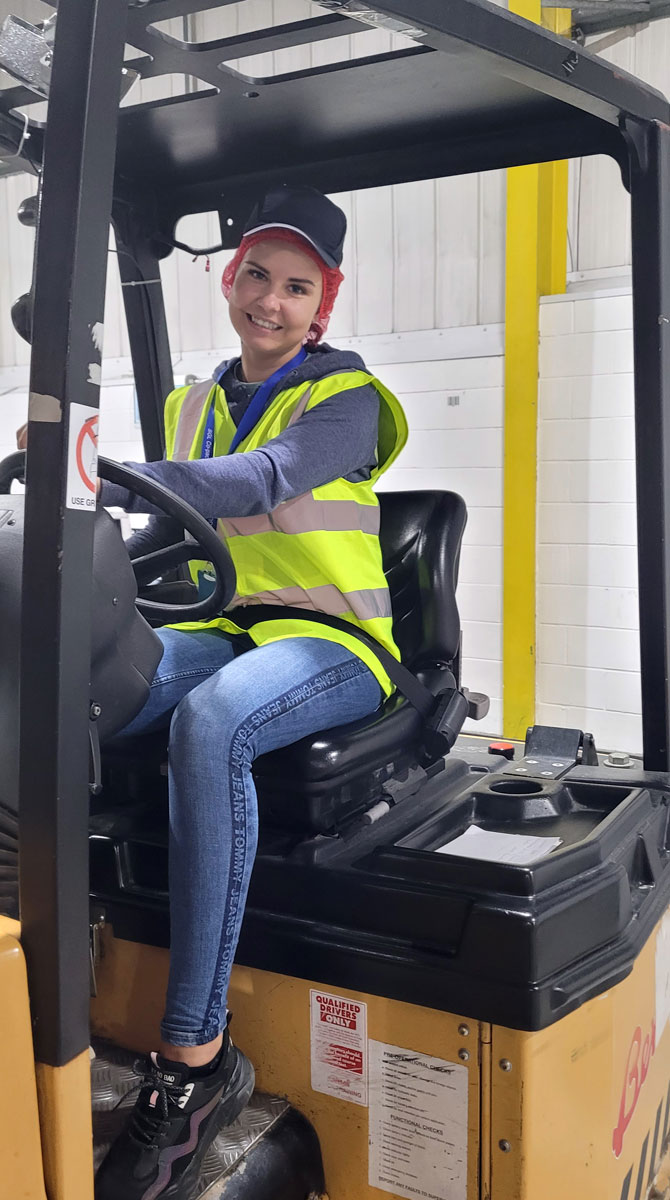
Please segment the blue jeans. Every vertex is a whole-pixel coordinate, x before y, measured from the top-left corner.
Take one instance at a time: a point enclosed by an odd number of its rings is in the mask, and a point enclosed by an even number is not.
[[[171,931],[171,961],[165,1014],[161,1029],[162,1039],[176,1046],[200,1045],[215,1039],[225,1025],[227,990],[257,845],[258,827],[256,795],[251,772],[252,761],[259,755],[294,742],[313,732],[357,720],[375,711],[382,699],[381,687],[368,667],[345,647],[319,638],[288,638],[239,653],[239,642],[218,631],[187,632],[163,628],[159,631],[165,650],[147,702],[140,714],[123,730],[123,737],[165,727],[170,719],[169,766],[170,821],[169,872]]]

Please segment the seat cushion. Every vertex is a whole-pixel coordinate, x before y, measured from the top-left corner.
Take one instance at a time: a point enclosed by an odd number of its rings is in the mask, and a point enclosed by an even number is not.
[[[384,783],[394,775],[417,763],[421,748],[422,723],[419,714],[408,701],[396,693],[375,713],[359,721],[337,727],[306,738],[257,759],[254,768],[261,821],[269,824],[311,832],[328,833],[381,799]],[[436,693],[440,688],[442,671],[422,674],[422,681]]]

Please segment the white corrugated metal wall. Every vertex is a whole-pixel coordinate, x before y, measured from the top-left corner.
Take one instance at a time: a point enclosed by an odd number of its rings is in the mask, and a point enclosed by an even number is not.
[[[343,269],[346,276],[329,331],[333,338],[496,323],[504,318],[504,174],[496,171],[487,175],[414,183],[335,197],[349,217],[350,229]],[[203,258],[194,262],[188,254],[176,252],[161,264],[172,347],[175,354],[229,344],[234,338],[219,290],[221,270],[230,253],[212,255],[209,274]],[[20,365],[28,361],[28,348],[14,333],[9,314],[12,301],[30,286],[34,234],[17,223],[16,214],[20,201],[35,190],[31,177],[20,175],[0,181],[0,240],[7,250],[0,278],[0,366]],[[115,255],[111,253],[105,321],[105,355],[119,358],[129,353],[122,317],[122,304]],[[220,237],[215,214],[194,215],[180,222],[179,238],[196,247],[216,244]]]

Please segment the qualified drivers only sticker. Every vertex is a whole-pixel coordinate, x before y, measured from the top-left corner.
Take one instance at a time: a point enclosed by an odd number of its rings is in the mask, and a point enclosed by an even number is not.
[[[88,406],[72,403],[69,410],[68,464],[66,492],[66,507],[73,509],[95,510],[96,504],[97,469],[98,457],[98,429],[99,413],[98,409]]]
[[[367,1017],[367,1004],[312,988],[310,992],[311,1020],[311,1085],[313,1090],[364,1106],[368,1104]]]

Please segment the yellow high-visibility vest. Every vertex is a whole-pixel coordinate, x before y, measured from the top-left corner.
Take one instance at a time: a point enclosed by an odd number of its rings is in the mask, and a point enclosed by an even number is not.
[[[380,397],[378,464],[367,481],[351,482],[341,477],[278,505],[270,514],[242,517],[219,517],[216,530],[226,542],[237,572],[237,590],[228,608],[232,609],[260,603],[298,607],[340,617],[368,632],[399,659],[393,637],[390,595],[383,571],[379,536],[379,504],[372,485],[394,461],[407,440],[407,423],[399,401],[378,379],[355,369],[282,390],[272,401],[256,425],[233,453],[245,453],[259,448],[297,421],[303,413],[335,394],[371,383]],[[214,405],[214,456],[227,454],[236,431],[222,388],[208,381],[174,390],[165,401],[165,427],[168,458],[180,461],[200,459],[209,409]],[[388,696],[394,688],[373,651],[353,636],[307,620],[279,618],[256,623],[248,632],[257,646],[289,637],[317,637],[344,645],[367,664]],[[227,614],[211,621],[180,624],[181,629],[219,628],[230,633],[245,632]],[[195,582],[209,564],[195,561],[190,568]]]

